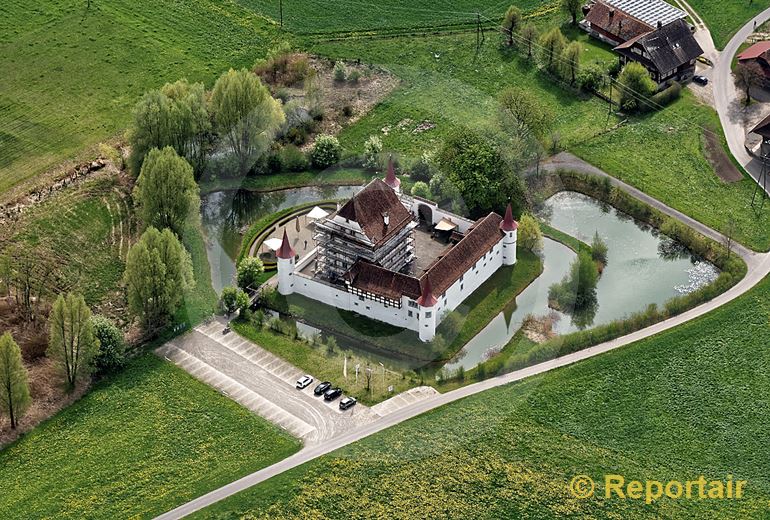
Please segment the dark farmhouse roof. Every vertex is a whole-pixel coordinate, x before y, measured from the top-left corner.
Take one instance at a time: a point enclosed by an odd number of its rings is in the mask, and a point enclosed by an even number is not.
[[[479,220],[472,226],[460,241],[435,260],[420,278],[391,271],[363,260],[357,261],[345,276],[354,288],[396,300],[403,295],[416,300],[421,296],[421,283],[429,282],[432,294],[441,295],[466,272],[503,237],[503,233],[500,229],[503,218],[495,213],[491,213],[486,217]]]
[[[585,17],[585,21],[590,22],[592,29],[599,29],[604,32],[618,42],[621,43],[653,30],[653,27],[641,21],[622,10],[609,5],[599,0],[592,5]]]
[[[648,68],[653,68],[662,73],[675,69],[682,65],[686,64],[703,54],[703,50],[695,39],[689,26],[682,18],[677,20],[616,47],[614,50],[632,60],[637,61]],[[634,47],[644,50],[643,57],[633,52]]]
[[[751,132],[759,135],[765,138],[770,138],[770,114],[762,119],[751,131]]]
[[[406,209],[395,192],[381,180],[375,179],[337,211],[336,215],[356,222],[374,245],[380,245],[404,228],[412,219],[411,213]],[[387,217],[388,223],[384,223]]]

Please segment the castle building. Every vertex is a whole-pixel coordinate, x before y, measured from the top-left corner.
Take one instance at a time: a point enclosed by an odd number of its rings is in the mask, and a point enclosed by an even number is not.
[[[433,201],[401,194],[399,181],[389,165],[386,179],[374,180],[336,211],[315,224],[315,247],[301,259],[293,249],[285,232],[278,252],[278,290],[282,295],[300,294],[323,303],[418,332],[421,341],[431,341],[435,336],[437,327],[446,314],[456,308],[498,269],[516,263],[517,227],[509,204],[503,217],[494,212],[474,222],[440,208]]]

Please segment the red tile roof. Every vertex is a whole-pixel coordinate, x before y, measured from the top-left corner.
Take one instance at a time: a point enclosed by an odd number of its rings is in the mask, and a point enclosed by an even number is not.
[[[518,223],[513,219],[512,212],[512,208],[510,202],[506,208],[505,215],[503,220],[500,224],[500,230],[507,232],[516,230],[518,227]]]
[[[748,48],[738,55],[738,60],[755,59],[761,56],[770,49],[770,41],[763,41],[755,44]]]
[[[434,306],[438,302],[437,298],[433,294],[430,279],[429,277],[424,277],[421,281],[421,294],[417,301],[418,305],[429,308]]]
[[[395,190],[400,187],[401,181],[397,178],[395,174],[393,161],[391,156],[388,161],[387,172],[384,182],[390,187]]]
[[[504,219],[495,213],[491,213],[486,217],[479,220],[471,227],[461,240],[433,262],[420,278],[392,271],[362,260],[357,261],[346,275],[347,280],[357,289],[396,300],[403,295],[416,300],[423,297],[426,304],[437,294],[442,294],[477,263],[503,236],[500,227]],[[428,295],[424,294],[425,289],[429,291]]]
[[[591,7],[585,17],[586,21],[590,22],[592,28],[598,28],[605,32],[617,41],[621,43],[625,42],[647,32],[652,31],[654,28],[648,24],[615,7],[606,4],[600,0],[598,0]]]
[[[296,254],[290,244],[287,233],[285,227],[281,245],[277,251],[276,254],[277,257],[283,259],[289,259],[294,258]]]
[[[359,225],[364,233],[375,246],[380,245],[404,228],[412,219],[412,215],[404,206],[396,193],[381,180],[374,178],[366,187],[347,202],[335,215],[354,221]],[[388,224],[384,223],[387,214]]]

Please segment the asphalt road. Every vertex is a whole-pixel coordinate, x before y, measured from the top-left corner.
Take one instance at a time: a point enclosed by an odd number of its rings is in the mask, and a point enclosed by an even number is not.
[[[770,7],[739,29],[715,61],[713,75],[715,107],[718,113],[730,151],[735,158],[754,179],[758,180],[761,173],[762,163],[750,155],[744,147],[746,132],[743,115],[741,96],[737,92],[731,70],[731,63],[740,46],[752,33],[756,23],[757,27],[770,19]]]
[[[164,520],[181,518],[293,468],[340,448],[441,406],[448,404],[468,396],[588,359],[676,327],[722,306],[750,290],[770,272],[770,253],[760,255],[740,246],[736,250],[747,263],[748,271],[744,279],[729,290],[706,303],[679,315],[636,332],[577,352],[428,398],[397,410],[379,419],[316,445],[306,447],[295,454],[277,463],[210,492],[156,518]],[[615,184],[627,190],[634,196],[691,226],[713,239],[721,240],[722,235],[622,182],[612,179]],[[560,154],[547,163],[545,167],[569,167],[593,174],[609,176],[600,170],[568,154]]]

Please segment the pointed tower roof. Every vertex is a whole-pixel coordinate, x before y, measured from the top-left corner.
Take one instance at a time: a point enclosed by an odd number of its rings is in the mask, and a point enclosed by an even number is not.
[[[417,300],[418,305],[422,307],[433,307],[438,301],[433,294],[430,279],[426,274],[421,281],[421,296]]]
[[[285,227],[282,242],[280,247],[276,252],[276,256],[281,259],[289,259],[294,258],[296,254],[290,244],[287,233]]]
[[[506,209],[504,218],[500,225],[500,230],[507,232],[516,230],[518,227],[518,223],[513,219],[512,212],[512,208],[510,202],[509,202]]]
[[[393,160],[391,156],[388,162],[387,173],[384,182],[390,187],[396,191],[400,186],[400,181],[395,174]]]

